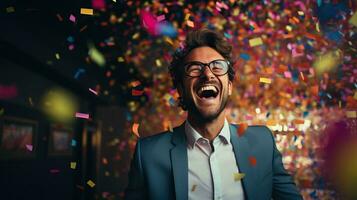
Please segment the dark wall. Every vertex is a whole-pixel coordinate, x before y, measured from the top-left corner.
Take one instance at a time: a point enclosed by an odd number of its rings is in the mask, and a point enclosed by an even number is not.
[[[61,86],[51,81],[47,77],[43,77],[26,69],[26,66],[19,66],[7,60],[0,59],[0,86],[15,86],[17,89],[17,96],[10,98],[0,98],[0,108],[3,112],[0,117],[0,121],[7,117],[12,117],[29,120],[37,122],[37,127],[33,152],[35,157],[19,156],[15,158],[8,157],[3,155],[0,159],[0,199],[84,199],[84,192],[91,189],[86,186],[86,177],[83,173],[82,158],[81,156],[83,152],[82,145],[82,134],[85,122],[82,120],[75,120],[74,122],[64,124],[61,122],[50,120],[41,110],[40,100],[41,96],[51,88]],[[54,124],[73,128],[73,139],[77,141],[77,145],[72,147],[72,153],[69,155],[49,155],[49,140],[50,126]],[[80,103],[80,110],[83,112],[88,112],[88,102],[74,94],[78,99]],[[70,161],[77,162],[77,168],[74,170],[70,168]],[[87,194],[86,199],[91,199]],[[32,101],[29,100],[30,96]]]

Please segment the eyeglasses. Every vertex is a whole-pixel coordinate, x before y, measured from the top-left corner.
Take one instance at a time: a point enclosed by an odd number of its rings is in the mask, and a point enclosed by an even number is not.
[[[204,63],[197,61],[190,62],[185,64],[184,67],[186,75],[192,77],[200,77],[203,72],[205,68],[205,66],[208,66],[211,71],[214,75],[220,76],[225,75],[228,71],[230,65],[229,61],[221,59],[217,59],[219,60],[214,60],[209,63]]]

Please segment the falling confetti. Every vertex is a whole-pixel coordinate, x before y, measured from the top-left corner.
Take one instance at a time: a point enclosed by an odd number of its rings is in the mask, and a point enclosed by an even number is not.
[[[233,176],[234,176],[234,180],[235,182],[239,181],[245,177],[245,174],[243,173],[234,173]]]
[[[92,188],[96,185],[95,184],[92,180],[88,180],[87,183],[88,186]]]

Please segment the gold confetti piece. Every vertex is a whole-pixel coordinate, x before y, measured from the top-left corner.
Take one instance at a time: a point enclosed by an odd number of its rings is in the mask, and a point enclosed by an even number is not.
[[[78,163],[74,162],[70,162],[70,168],[72,169],[76,169],[76,164]]]
[[[270,78],[266,78],[262,77],[259,79],[259,82],[270,84],[272,81]]]
[[[60,54],[58,53],[56,53],[55,56],[58,61],[60,58]]]
[[[319,23],[316,23],[316,28],[317,32],[320,32]]]
[[[85,8],[81,8],[80,10],[80,14],[87,15],[93,15],[93,9]]]
[[[161,67],[162,65],[160,60],[158,59],[156,59],[156,63],[157,67]]]
[[[167,37],[164,38],[165,42],[166,42],[172,46],[173,46],[174,43],[173,42],[171,38]]]
[[[302,11],[298,11],[298,15],[303,16],[304,14],[304,12]]]
[[[259,37],[255,38],[249,40],[249,45],[252,47],[258,46],[263,44],[263,42],[261,38]]]
[[[286,25],[286,30],[290,32],[292,31],[292,27],[290,25]]]
[[[10,13],[15,12],[15,8],[11,6],[12,7],[7,7],[6,10],[7,13]]]
[[[90,57],[95,63],[101,67],[103,67],[105,65],[106,61],[104,55],[93,46],[95,45],[89,45],[89,51],[88,53]]]
[[[140,34],[139,33],[135,33],[132,37],[133,40],[134,38],[134,40],[139,38]]]
[[[234,173],[234,181],[239,181],[245,177],[245,174],[243,173]]]
[[[355,91],[354,95],[354,99],[356,99],[357,101],[357,91]]]
[[[185,21],[189,19],[190,15],[191,14],[186,14],[185,17]]]
[[[95,184],[92,180],[88,180],[87,182],[87,186],[88,184],[92,189],[95,185]]]
[[[117,60],[119,62],[124,62],[125,61],[123,57],[118,57]]]
[[[194,22],[190,20],[186,20],[188,21],[186,22],[187,26],[190,26],[188,27],[194,28]]]
[[[355,12],[351,18],[350,17],[349,23],[357,27],[357,12]]]
[[[313,65],[316,71],[317,75],[322,75],[323,73],[328,72],[334,69],[340,64],[341,60],[341,56],[339,52],[340,51],[334,51],[330,52],[318,57],[315,61]]]
[[[138,123],[134,123],[132,127],[132,130],[134,134],[138,137],[140,137],[139,134],[138,130],[139,126],[139,124]]]
[[[194,192],[197,186],[198,185],[194,184],[191,189],[191,192]]]
[[[346,114],[347,118],[357,118],[357,112],[355,111],[346,111]]]

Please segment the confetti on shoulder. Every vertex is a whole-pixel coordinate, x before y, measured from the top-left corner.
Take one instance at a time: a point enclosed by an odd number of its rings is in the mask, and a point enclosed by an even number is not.
[[[258,46],[263,44],[263,42],[261,38],[259,37],[255,38],[249,40],[249,45],[252,47]]]

